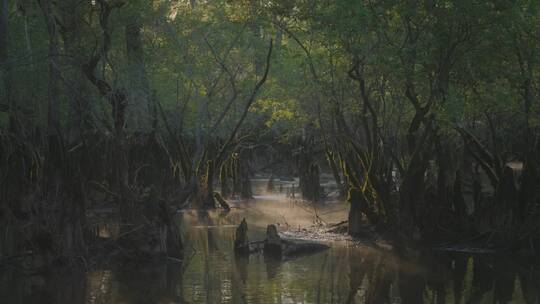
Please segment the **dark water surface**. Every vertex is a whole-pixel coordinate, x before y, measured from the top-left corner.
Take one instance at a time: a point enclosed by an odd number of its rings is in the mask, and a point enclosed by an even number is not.
[[[0,303],[94,303],[98,304],[143,303],[540,303],[540,264],[515,258],[442,253],[418,253],[407,259],[400,259],[388,252],[344,240],[324,240],[332,248],[321,253],[284,262],[267,260],[261,255],[253,255],[248,258],[236,258],[232,252],[235,227],[243,217],[247,217],[250,240],[263,239],[266,224],[279,223],[282,230],[288,228],[293,230],[313,224],[315,210],[308,206],[280,198],[260,196],[256,201],[241,205],[228,214],[187,212],[181,215],[185,228],[187,252],[185,262],[172,261],[152,266],[143,266],[139,264],[125,265],[87,272],[56,274],[48,276],[20,276],[16,269],[4,269],[0,276]],[[342,203],[330,203],[317,208],[316,212],[324,221],[337,222],[346,218],[347,206]]]

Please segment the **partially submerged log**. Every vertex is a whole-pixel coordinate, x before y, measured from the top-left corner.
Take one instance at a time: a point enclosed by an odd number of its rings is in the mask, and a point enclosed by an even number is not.
[[[313,254],[329,249],[328,245],[312,242],[295,242],[288,240],[281,239],[278,233],[276,225],[268,225],[264,249],[264,254],[267,256],[271,256],[277,259],[291,259]]]
[[[234,250],[237,255],[248,255],[252,253],[263,252],[265,256],[274,260],[288,260],[317,253],[327,249],[329,249],[329,247],[323,244],[312,242],[294,242],[289,240],[285,240],[280,237],[275,225],[267,225],[266,239],[263,241],[257,241],[249,242],[247,235],[247,223],[244,218],[236,230],[236,235],[234,243]]]

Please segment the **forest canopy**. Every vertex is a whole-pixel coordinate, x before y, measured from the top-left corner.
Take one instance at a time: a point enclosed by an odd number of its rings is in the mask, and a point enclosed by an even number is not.
[[[398,242],[446,240],[488,234],[494,243],[519,245],[539,242],[540,164],[540,5],[539,1],[469,0],[442,1],[306,0],[261,1],[257,0],[83,0],[1,0],[0,31],[0,227],[11,234],[0,239],[0,256],[10,256],[28,245],[23,239],[47,239],[33,244],[37,250],[68,258],[88,254],[94,241],[89,210],[113,205],[121,222],[134,226],[144,222],[157,230],[169,256],[182,253],[182,243],[169,209],[229,207],[226,200],[232,197],[252,198],[250,179],[255,171],[298,177],[302,198],[317,203],[326,197],[318,179],[323,170],[334,177],[340,197],[350,202],[348,233],[356,236],[365,221],[380,231],[393,231]]]

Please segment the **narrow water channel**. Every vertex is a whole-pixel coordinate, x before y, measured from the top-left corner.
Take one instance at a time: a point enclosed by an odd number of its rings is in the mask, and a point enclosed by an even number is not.
[[[347,206],[344,202],[326,203],[315,208],[278,196],[257,196],[254,201],[240,204],[229,213],[216,212],[202,213],[189,210],[178,215],[184,226],[186,257],[183,262],[173,260],[157,265],[127,264],[88,272],[56,274],[48,276],[20,276],[18,269],[6,269],[0,276],[0,303],[67,303],[80,304],[167,303],[540,303],[540,263],[504,256],[488,256],[434,252],[420,252],[405,261],[382,249],[377,249],[351,241],[346,238],[318,239],[332,247],[327,251],[289,261],[268,260],[261,255],[252,255],[248,258],[234,257],[233,246],[235,227],[243,218],[247,218],[250,240],[263,240],[266,224],[278,223],[281,230],[296,231],[313,224],[315,211],[324,221],[337,222],[346,218]]]

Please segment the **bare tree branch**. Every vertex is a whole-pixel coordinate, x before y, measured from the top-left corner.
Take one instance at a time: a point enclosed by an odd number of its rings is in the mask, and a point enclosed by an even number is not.
[[[261,88],[266,81],[269,73],[271,57],[273,48],[273,41],[271,38],[269,45],[268,51],[266,59],[266,64],[264,73],[261,79],[257,83],[252,91],[244,108],[242,115],[233,130],[228,139],[221,148],[217,158],[216,159],[216,165],[220,165],[223,160],[227,150],[230,148],[237,133],[244,121],[248,113],[251,106],[255,100],[258,93]]]

